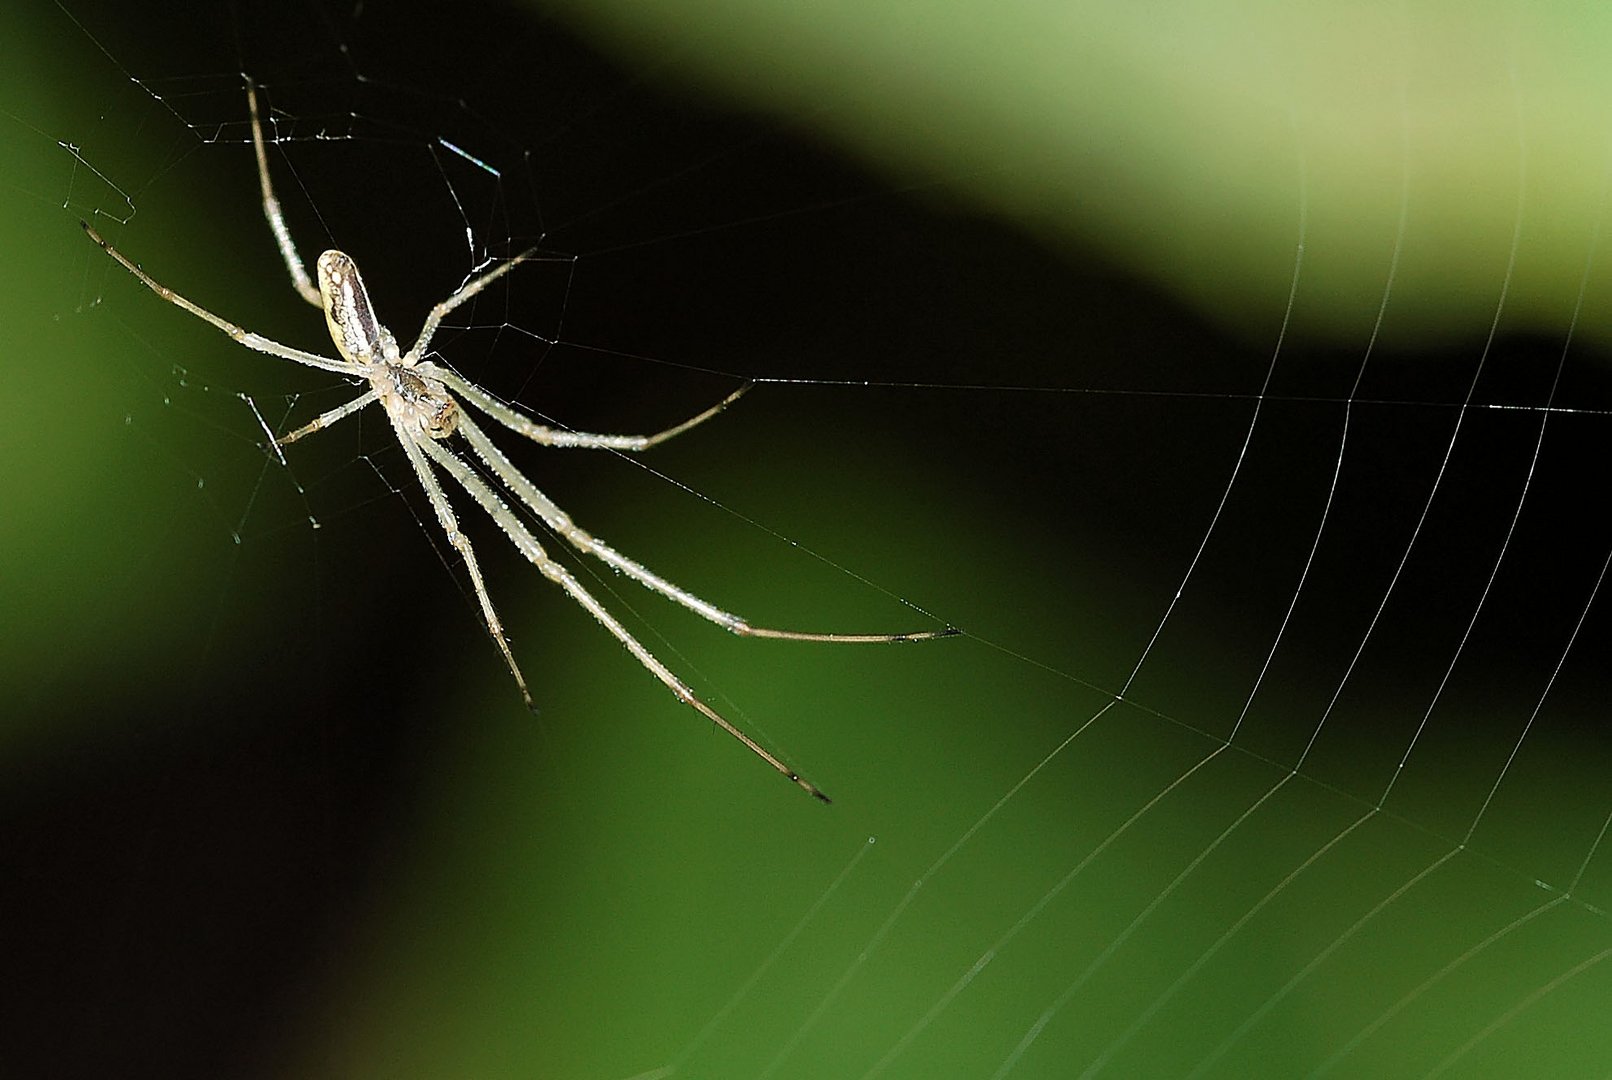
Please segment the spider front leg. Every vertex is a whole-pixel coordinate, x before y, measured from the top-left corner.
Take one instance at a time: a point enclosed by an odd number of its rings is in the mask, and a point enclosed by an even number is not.
[[[739,636],[817,642],[846,643],[891,643],[921,641],[957,635],[956,628],[894,633],[823,633],[764,627],[718,607],[666,579],[614,549],[575,524],[573,520],[531,482],[462,410],[456,427],[477,456],[508,489],[562,539],[636,581],[728,631]]]
[[[624,627],[567,569],[553,559],[498,495],[463,461],[439,442],[421,439],[418,447],[467,491],[498,524],[522,554],[547,578],[560,586],[681,701],[696,710],[801,789],[827,804],[832,799],[710,706]]]
[[[522,674],[514,658],[498,616],[487,592],[471,542],[458,526],[457,519],[440,484],[433,473],[422,449],[422,445],[433,451],[439,450],[432,440],[421,438],[408,428],[392,408],[387,408],[387,415],[411,465],[426,492],[438,519],[450,543],[464,559],[489,632],[498,646],[528,708],[534,708],[534,703]]]

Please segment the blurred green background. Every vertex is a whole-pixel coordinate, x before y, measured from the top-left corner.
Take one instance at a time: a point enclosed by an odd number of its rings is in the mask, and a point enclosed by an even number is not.
[[[1605,1076],[1612,1053],[1604,828],[1609,808],[1605,603],[1591,603],[1611,539],[1596,518],[1607,395],[1601,225],[1608,169],[1605,14],[1584,5],[567,5],[462,9],[208,5],[187,12],[82,3],[0,13],[4,350],[16,375],[0,402],[0,690],[6,979],[0,1057],[23,1075],[715,1077],[1333,1075]],[[815,806],[685,710],[466,512],[541,716],[525,714],[384,424],[355,420],[270,460],[256,444],[350,394],[340,381],[248,353],[149,295],[81,237],[84,216],[166,283],[233,320],[302,348],[324,349],[321,321],[289,290],[258,206],[239,71],[266,87],[282,198],[305,255],[338,243],[361,261],[384,317],[403,336],[486,255],[540,240],[556,257],[487,297],[439,347],[465,374],[570,426],[633,431],[679,420],[751,376],[777,381],[644,463],[556,451],[520,460],[581,523],[674,580],[761,623],[838,630],[959,625],[968,636],[919,647],[848,649],[737,640],[609,577],[595,582],[655,651],[836,798]]]

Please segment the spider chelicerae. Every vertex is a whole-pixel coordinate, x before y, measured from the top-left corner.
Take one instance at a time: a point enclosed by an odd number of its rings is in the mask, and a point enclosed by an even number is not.
[[[248,80],[247,96],[264,212],[297,292],[309,303],[322,309],[340,360],[284,345],[230,323],[156,281],[81,220],[82,228],[94,242],[158,296],[217,327],[235,341],[257,351],[367,382],[368,390],[273,441],[282,447],[379,402],[449,541],[462,556],[489,631],[529,708],[533,702],[483,581],[477,559],[432,465],[442,470],[491,516],[525,558],[587,611],[673,693],[807,793],[828,803],[825,794],[707,704],[643,645],[567,569],[550,557],[506,499],[461,454],[465,447],[516,501],[565,542],[721,627],[741,636],[841,643],[905,642],[951,636],[955,628],[899,634],[831,634],[760,627],[721,609],[660,576],[580,528],[511,463],[462,406],[467,405],[514,432],[544,446],[642,451],[687,431],[725,410],[749,388],[746,384],[704,412],[674,426],[649,435],[592,434],[540,424],[454,372],[428,359],[430,342],[446,316],[538,251],[532,248],[471,279],[431,309],[412,347],[402,353],[394,335],[378,321],[355,260],[338,250],[325,250],[316,261],[317,287],[293,244],[271,182],[255,86]]]

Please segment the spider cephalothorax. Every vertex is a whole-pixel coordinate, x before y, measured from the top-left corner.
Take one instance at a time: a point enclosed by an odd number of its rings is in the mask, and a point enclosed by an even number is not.
[[[460,414],[457,404],[439,382],[427,380],[401,364],[387,363],[378,366],[378,370],[371,376],[371,384],[379,395],[383,406],[433,439],[443,439],[457,431]]]

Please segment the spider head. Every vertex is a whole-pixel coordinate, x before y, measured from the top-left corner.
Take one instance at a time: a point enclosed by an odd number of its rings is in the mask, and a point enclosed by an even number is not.
[[[345,359],[360,365],[397,361],[399,351],[394,337],[376,318],[364,283],[356,265],[350,257],[338,250],[326,250],[317,260],[317,272],[321,297],[329,331],[338,350]]]
[[[458,406],[454,400],[445,394],[432,395],[429,409],[420,410],[419,422],[422,429],[429,437],[436,439],[445,439],[457,429],[459,420]]]
[[[385,364],[380,374],[372,376],[372,385],[378,389],[386,407],[406,423],[417,428],[429,438],[444,439],[457,429],[459,418],[458,405],[446,389],[434,380],[423,378],[402,364]]]

